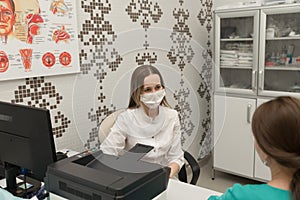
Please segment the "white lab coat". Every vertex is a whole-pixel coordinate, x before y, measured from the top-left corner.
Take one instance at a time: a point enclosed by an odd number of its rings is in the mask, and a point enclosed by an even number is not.
[[[101,145],[101,149],[104,153],[117,155],[132,148],[137,142],[155,147],[151,151],[144,156],[143,160],[154,163],[157,163],[167,167],[171,163],[177,163],[181,168],[184,163],[184,156],[181,145],[181,140],[180,125],[177,111],[163,106],[159,106],[159,114],[153,119],[146,115],[142,107],[134,109],[128,109],[120,114],[106,139],[105,139]]]

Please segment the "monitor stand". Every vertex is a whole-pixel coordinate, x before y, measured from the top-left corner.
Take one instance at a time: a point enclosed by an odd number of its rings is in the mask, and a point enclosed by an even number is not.
[[[41,182],[29,177],[26,177],[26,179],[23,175],[19,175],[20,173],[20,168],[16,166],[10,164],[5,166],[6,187],[5,189],[15,196],[25,198],[29,196],[33,193],[39,190],[41,186]],[[23,181],[17,183],[16,178],[17,178]],[[26,180],[26,184],[25,182]]]

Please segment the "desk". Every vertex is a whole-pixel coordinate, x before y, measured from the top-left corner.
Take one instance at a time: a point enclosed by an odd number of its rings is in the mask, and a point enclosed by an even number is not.
[[[167,190],[152,200],[182,200],[186,199],[191,200],[206,200],[209,196],[214,195],[221,195],[222,193],[197,186],[178,181],[176,180],[170,179]]]
[[[214,195],[221,195],[222,193],[193,185],[181,182],[176,180],[170,179],[167,190],[162,193],[153,199],[154,200],[182,200],[186,199],[191,200],[206,200],[209,196]],[[66,200],[66,199],[53,194],[50,194],[50,200]]]
[[[168,185],[167,190],[162,193],[153,199],[154,200],[182,200],[186,199],[191,200],[205,200],[211,195],[221,195],[222,193],[197,186],[181,182],[177,180],[171,179],[170,178]],[[50,193],[48,200],[66,200],[66,199],[57,195]],[[68,152],[68,156],[71,156],[77,154],[78,152],[71,151],[65,149],[60,151],[65,153]],[[3,180],[0,180],[0,186],[2,187],[6,187],[6,184],[5,179],[1,179]]]
[[[181,182],[176,180],[170,179],[167,190],[162,193],[153,199],[154,200],[181,200],[185,199],[194,200],[202,200],[206,199],[211,195],[221,195],[222,193],[193,185]],[[50,193],[50,198],[49,196],[48,200],[66,200],[65,198],[58,196],[54,194]],[[1,179],[3,180],[0,180],[0,186],[5,188],[6,184],[5,179]]]

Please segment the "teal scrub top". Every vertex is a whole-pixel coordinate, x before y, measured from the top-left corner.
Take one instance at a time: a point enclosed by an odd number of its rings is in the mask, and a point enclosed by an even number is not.
[[[267,184],[250,184],[242,186],[243,185],[238,184],[234,184],[233,187],[229,188],[223,195],[219,196],[212,196],[207,199],[210,200],[291,200],[291,195],[290,191],[286,190],[284,190],[270,186]]]

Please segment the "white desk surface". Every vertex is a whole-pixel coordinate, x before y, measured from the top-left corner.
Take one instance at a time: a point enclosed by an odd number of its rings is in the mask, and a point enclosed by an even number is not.
[[[193,200],[203,200],[207,199],[210,195],[221,195],[222,193],[197,186],[181,182],[177,180],[170,179],[167,189],[167,190],[162,193],[153,199],[154,200],[182,200],[186,199]],[[51,193],[50,192],[50,197],[47,199],[54,200],[66,200],[66,199]],[[6,184],[5,179],[1,179],[3,180],[0,180],[0,186],[5,188]]]
[[[209,196],[214,195],[221,195],[222,193],[197,186],[181,182],[177,180],[170,179],[167,190],[152,200],[182,200],[186,199],[191,200],[206,200]]]
[[[162,193],[153,199],[154,200],[182,200],[186,199],[191,200],[206,200],[209,196],[214,195],[221,195],[222,193],[197,186],[189,184],[184,183],[176,180],[170,179],[167,190]],[[50,200],[67,200],[54,194],[50,194]]]

